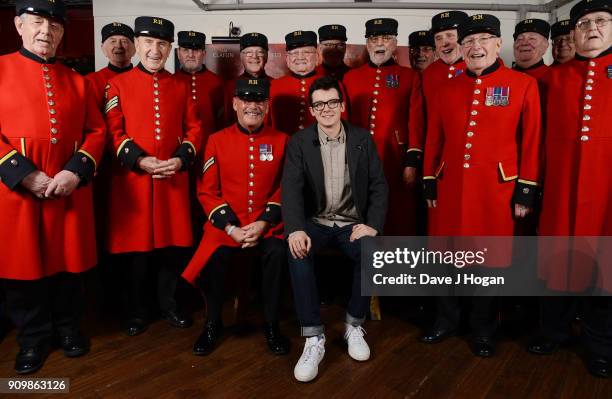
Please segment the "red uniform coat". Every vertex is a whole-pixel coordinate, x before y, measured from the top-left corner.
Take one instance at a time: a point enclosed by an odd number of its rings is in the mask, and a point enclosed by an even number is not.
[[[429,219],[429,231],[431,235],[448,236],[510,236],[514,234],[513,202],[532,207],[535,201],[540,168],[541,126],[540,102],[536,80],[526,75],[506,68],[498,61],[477,78],[468,71],[453,79],[441,88],[431,103],[432,108],[428,115],[428,126],[424,166],[425,197],[434,200],[437,194],[438,204],[436,208],[430,208]]]
[[[547,78],[548,96],[545,147],[545,157],[546,161],[542,210],[540,221],[540,234],[544,236],[612,236],[612,171],[609,166],[612,150],[612,130],[610,126],[612,115],[612,52],[608,50],[596,58],[588,60],[580,57],[551,69]],[[562,290],[581,290],[591,285],[594,267],[585,257],[573,259],[566,255],[550,263],[548,273],[541,269],[541,275],[546,277],[551,288]],[[612,271],[609,264],[601,266],[601,273],[597,278],[597,286],[612,292]],[[608,251],[608,256],[599,258],[608,260],[612,257]],[[599,245],[599,251],[607,250]]]
[[[112,168],[112,188],[109,194],[110,214],[107,229],[107,248],[110,253],[145,251],[172,246],[192,246],[191,217],[189,203],[189,185],[188,174],[182,171],[167,179],[155,179],[136,167],[137,157],[149,155],[164,160],[174,157],[181,157],[185,170],[194,159],[201,140],[201,126],[194,103],[187,95],[188,87],[167,71],[151,74],[140,65],[131,71],[111,79],[107,95],[106,118],[116,158]]]
[[[56,199],[40,200],[20,185],[22,179],[35,170],[41,170],[51,178],[64,169],[81,175],[83,184],[91,180],[102,153],[105,139],[105,127],[103,119],[94,101],[89,83],[77,73],[58,63],[49,63],[24,50],[0,57],[0,181],[0,246],[0,252],[4,255],[0,267],[0,278],[34,280],[63,271],[80,272],[91,268],[97,262],[91,186],[82,184],[69,196]]]
[[[446,85],[449,80],[464,73],[466,69],[465,62],[461,59],[451,65],[446,64],[440,59],[438,59],[425,69],[422,73],[422,83],[424,99],[426,104],[433,100],[439,93],[440,88]],[[423,129],[421,137],[416,137],[411,144],[410,150],[415,151],[423,151],[425,144],[425,139],[426,129]]]
[[[211,134],[221,129],[226,126],[226,112],[225,89],[223,80],[217,75],[203,67],[199,72],[191,73],[186,72],[181,69],[175,74],[178,79],[188,85],[190,89],[188,93],[189,98],[196,103],[198,114],[202,124],[202,134],[201,151],[198,147],[198,153],[203,152],[206,142],[206,138]]]
[[[377,147],[383,166],[389,187],[389,205],[385,227],[385,235],[413,235],[416,231],[416,198],[414,190],[406,186],[402,179],[403,170],[407,163],[407,149],[412,147],[411,143],[421,136],[424,128],[422,91],[419,73],[409,68],[400,66],[392,61],[378,68],[368,63],[345,74],[344,82],[349,98],[351,114],[350,119],[351,123],[369,130]]]
[[[96,224],[96,233],[99,248],[105,248],[104,241],[106,235],[105,229],[106,221],[109,218],[108,211],[107,195],[110,190],[111,178],[112,150],[105,148],[106,149],[99,163],[98,174],[93,182],[94,208]],[[105,99],[105,95],[110,79],[120,74],[128,71],[132,69],[132,64],[124,68],[118,68],[109,63],[109,65],[96,72],[90,73],[86,77],[92,84],[93,88],[92,93],[99,109],[104,113]],[[110,137],[107,135],[107,147],[110,143]]]
[[[310,84],[318,78],[322,76],[313,71],[305,77],[301,77],[291,74],[272,81],[270,89],[270,110],[268,116],[268,124],[278,130],[291,135],[315,122],[315,118],[309,113],[309,98],[308,93]]]
[[[98,108],[103,111],[103,108],[105,104],[105,94],[109,80],[117,75],[132,69],[131,63],[128,67],[123,68],[119,68],[109,64],[108,66],[103,68],[98,71],[88,74],[86,77],[92,84],[94,88],[93,93]]]
[[[550,69],[550,67],[545,64],[543,60],[535,64],[528,68],[521,68],[515,65],[513,69],[517,71],[525,73],[535,78],[539,82],[546,76]]]
[[[212,255],[220,246],[239,246],[227,233],[223,230],[228,223],[237,226],[243,226],[258,220],[268,221],[272,227],[264,237],[273,236],[282,239],[283,228],[281,222],[280,184],[286,144],[288,140],[288,136],[270,127],[264,127],[258,132],[250,133],[236,124],[212,135],[208,140],[203,165],[203,174],[198,183],[198,197],[209,219],[204,226],[204,235],[194,256],[182,275],[188,282],[193,283]]]

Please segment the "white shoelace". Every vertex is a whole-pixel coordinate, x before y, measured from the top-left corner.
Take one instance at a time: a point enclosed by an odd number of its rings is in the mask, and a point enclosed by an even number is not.
[[[304,349],[301,359],[302,363],[309,363],[315,361],[317,361],[322,348],[321,349],[323,340],[317,340],[317,342],[313,344],[307,345]]]
[[[366,333],[364,329],[360,326],[351,326],[353,327],[348,330],[347,329],[347,334],[346,338],[349,343],[361,343],[361,341],[365,335]]]

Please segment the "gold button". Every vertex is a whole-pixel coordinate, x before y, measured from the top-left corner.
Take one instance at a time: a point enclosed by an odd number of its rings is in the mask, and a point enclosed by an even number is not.
[[[192,80],[196,81],[194,80],[196,80],[196,76],[194,75],[192,75]]]
[[[471,131],[468,131],[467,134],[468,137],[473,137],[474,135],[475,134]]]
[[[303,93],[304,92],[306,91],[305,87],[301,87],[300,89]]]
[[[249,191],[248,194],[249,196],[253,196],[254,192],[253,191]]]
[[[377,83],[375,83],[374,86],[375,88],[379,88],[381,86]]]
[[[125,148],[124,151],[124,153],[128,154],[130,150],[128,149],[130,148]]]
[[[253,209],[250,207],[248,207],[248,212],[251,213],[253,212]]]
[[[471,149],[472,148],[472,144],[470,143],[466,143],[465,146],[467,149]]]
[[[378,109],[376,107],[372,107],[372,111],[374,112]]]
[[[255,157],[251,154],[249,157],[250,160],[253,160],[254,158]]]
[[[380,80],[380,76],[376,76],[376,80]]]
[[[476,122],[474,121],[470,121],[469,124],[471,126],[475,126],[476,124]]]
[[[157,105],[155,105],[154,108],[155,111],[158,111],[159,110],[159,106]]]
[[[160,115],[161,114],[157,113],[155,114],[155,118],[159,119],[160,117]]]
[[[480,94],[481,93],[479,89],[475,89],[474,92],[474,94]]]
[[[478,105],[479,103],[479,101],[477,100],[473,100],[473,105]]]
[[[42,69],[43,71],[48,72],[49,70],[50,69],[46,66],[43,66]]]
[[[592,98],[592,96],[587,94],[587,96],[586,94],[584,98],[586,99],[584,100],[591,100]]]
[[[192,93],[197,93],[197,90],[196,89],[192,89]]]
[[[158,133],[162,132],[161,131],[161,129],[159,128],[155,128],[155,132]]]
[[[220,212],[220,214],[224,215],[225,213],[226,215],[226,211],[223,209],[221,209]]]
[[[155,120],[154,124],[155,122],[155,125],[159,125],[162,123],[158,120]]]
[[[155,87],[153,88],[158,88],[159,86],[159,85],[156,81],[153,86]]]
[[[56,124],[57,122],[58,121],[54,118],[51,118],[50,121],[51,124]]]
[[[597,65],[596,64],[594,61],[590,61],[589,64],[589,66],[593,67]]]
[[[18,161],[15,159],[13,159],[12,158],[11,163],[13,166],[17,166],[18,165]]]
[[[589,115],[584,115],[583,118],[583,120],[587,121],[591,119]]]
[[[253,200],[248,200],[248,204],[251,205],[253,204]]]
[[[370,130],[370,134],[373,135],[374,134],[374,130]]]
[[[376,89],[373,93],[374,95],[378,95],[379,93]]]
[[[472,110],[471,113],[471,115],[475,116],[476,115],[479,113],[475,110]]]
[[[593,71],[588,71],[588,76],[594,76],[595,74],[595,72]]]
[[[375,128],[375,124],[373,123],[371,124],[370,125],[371,128]]]
[[[54,136],[53,139],[52,137],[50,141],[51,143],[52,144],[56,144],[57,142],[57,140]]]
[[[44,76],[45,81],[46,80],[50,80],[50,76],[46,74]]]
[[[49,100],[48,103],[50,106],[54,106],[55,104],[55,102],[53,100]]]
[[[449,73],[448,76],[449,80],[450,79],[454,76],[453,75]]]
[[[195,100],[197,99],[196,96],[193,96],[192,99]]]
[[[252,163],[249,165],[250,169],[254,169],[254,164]]]
[[[249,173],[249,177],[252,178],[254,178],[254,174],[253,173]]]
[[[51,109],[50,108],[49,113],[53,115],[56,114],[56,110],[55,109]]]
[[[590,79],[587,79],[586,83],[589,84],[593,84],[594,82],[594,80],[589,78]]]
[[[481,84],[482,82],[482,80],[480,79],[476,79],[475,83],[477,84]]]
[[[51,129],[51,133],[53,134],[57,134],[58,132],[58,130],[54,127],[52,128]]]
[[[52,84],[51,83],[48,83],[45,85],[47,89],[48,87],[49,89],[52,88]]]
[[[526,187],[522,189],[523,194],[528,194],[530,191],[530,189]]]
[[[54,95],[52,91],[48,91],[47,94],[48,97],[52,97]]]
[[[465,153],[464,158],[467,162],[468,159],[469,161],[471,157],[470,154],[466,154]]]
[[[588,132],[590,130],[589,127],[585,126],[583,126],[581,130],[583,132]]]
[[[307,82],[303,79],[299,82],[303,85],[307,84],[305,83]]]
[[[159,98],[154,98],[154,102],[157,103],[159,103]]]
[[[249,151],[253,151],[254,149],[253,145],[252,147],[251,145],[249,148]]]
[[[379,73],[383,72],[379,69],[377,69],[376,72],[377,74],[381,74]]]
[[[592,86],[588,85],[584,88],[588,91],[592,91]]]
[[[590,110],[592,108],[590,104],[585,104],[584,106],[584,110]]]
[[[253,181],[249,181],[249,185],[250,187],[254,186],[254,185]]]
[[[585,142],[589,140],[589,136],[587,135],[582,135],[580,139],[581,141]]]
[[[463,167],[467,169],[468,168],[470,167],[470,164],[466,162],[466,163],[463,164]]]
[[[303,121],[304,119],[303,115],[302,117],[301,115],[299,118],[300,121]]]
[[[82,163],[87,163],[87,158],[86,157],[82,157],[81,160]]]
[[[251,137],[249,139],[250,142],[254,142],[255,140],[255,138]]]
[[[156,135],[155,138],[155,139],[159,141],[160,139],[161,141],[161,136],[160,135]]]
[[[304,126],[303,125],[299,125],[298,128],[300,129],[304,129]]]
[[[450,66],[449,69],[450,71],[454,71],[455,69],[455,67],[454,66]]]

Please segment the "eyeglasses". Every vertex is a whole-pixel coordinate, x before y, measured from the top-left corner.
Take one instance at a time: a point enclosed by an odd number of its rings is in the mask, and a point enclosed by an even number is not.
[[[336,48],[337,49],[341,49],[346,48],[346,43],[341,42],[339,43],[320,43],[321,46],[328,49]]]
[[[600,17],[601,18],[593,19],[582,19],[576,22],[576,28],[580,30],[584,31],[588,30],[591,26],[591,23],[595,23],[596,27],[601,28],[605,27],[612,19],[612,18],[608,18]]]
[[[287,52],[288,55],[293,58],[300,57],[308,57],[316,54],[316,51],[312,50],[292,50]]]
[[[387,43],[393,40],[394,39],[396,39],[396,36],[392,35],[378,35],[376,36],[369,36],[367,39],[367,41],[374,43],[378,42],[380,38],[385,43]]]
[[[266,52],[262,50],[257,50],[259,51],[242,51],[241,53],[247,57],[255,58],[264,57],[266,54]]]
[[[331,99],[327,101],[319,101],[312,104],[311,106],[314,110],[319,112],[324,110],[326,104],[329,109],[336,109],[342,102],[342,100],[338,99]]]
[[[485,46],[492,39],[496,39],[497,37],[498,36],[490,35],[492,36],[487,36],[478,38],[474,38],[467,40],[464,41],[460,44],[465,48],[469,48],[473,47],[476,43],[481,46]]]

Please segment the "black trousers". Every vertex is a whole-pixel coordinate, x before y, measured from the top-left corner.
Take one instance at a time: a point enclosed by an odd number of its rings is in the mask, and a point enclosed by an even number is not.
[[[540,297],[540,312],[541,332],[548,338],[558,342],[563,342],[571,339],[571,323],[579,311],[582,317],[582,331],[581,340],[585,349],[590,355],[601,356],[612,361],[612,297],[605,296],[601,297]]]
[[[231,257],[241,251],[247,252],[261,251],[262,283],[262,293],[264,309],[264,316],[267,323],[276,323],[278,319],[282,271],[286,263],[286,245],[284,241],[273,237],[262,240],[256,247],[243,250],[239,248],[223,246],[216,250],[205,267],[199,279],[199,283],[203,288],[206,297],[207,315],[207,320],[220,323],[225,291],[225,272]]]
[[[84,299],[81,276],[77,274],[64,272],[35,280],[2,280],[6,298],[7,312],[17,329],[17,342],[22,347],[33,347],[47,343],[56,334],[60,336],[79,334],[79,325],[83,310]]]
[[[462,309],[466,309],[470,305],[469,318],[469,323],[473,336],[491,336],[495,333],[497,328],[496,309],[496,297],[492,296],[459,297],[453,296],[442,296],[436,298],[437,310],[436,320],[435,324],[436,328],[449,329],[453,330],[458,328],[460,323]],[[463,301],[470,303],[461,303]]]
[[[152,317],[153,309],[157,306],[161,312],[176,311],[177,307],[175,296],[178,279],[187,262],[188,253],[186,248],[170,247],[147,252],[126,254],[122,255],[122,262],[125,268],[124,285],[125,317],[130,318],[142,318],[146,319]],[[157,304],[152,303],[152,298],[156,298]]]

